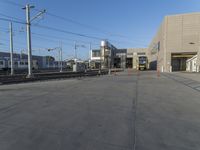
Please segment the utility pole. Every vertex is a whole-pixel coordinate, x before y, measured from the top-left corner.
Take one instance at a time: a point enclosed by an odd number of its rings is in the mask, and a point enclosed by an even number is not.
[[[88,64],[87,68],[88,70],[91,66],[91,60],[92,50],[92,46],[90,42],[89,45],[89,51],[88,56],[89,54],[88,59]]]
[[[26,6],[26,18],[27,32],[27,40],[28,54],[28,74],[27,78],[29,78],[33,77],[32,70],[32,49],[31,45],[32,47],[31,42],[31,30],[30,25],[31,27],[30,16],[30,9],[31,7],[28,3]]]
[[[63,65],[62,62],[63,64],[63,60],[62,53],[63,53],[62,50],[62,41],[60,44],[60,52],[59,50],[60,54],[60,72],[63,72]]]
[[[27,40],[28,56],[28,73],[27,78],[31,78],[33,77],[32,70],[32,52],[31,37],[31,21],[32,21],[40,16],[46,12],[46,10],[44,10],[40,12],[34,17],[31,20],[30,15],[30,9],[33,8],[34,8],[34,6],[30,6],[28,3],[24,8],[21,8],[26,10],[26,20],[27,36]]]
[[[49,51],[58,50],[58,58],[59,56],[58,60],[59,58],[58,63],[58,68],[60,68],[60,72],[63,72],[63,68],[62,61],[63,60],[62,55],[63,55],[62,52],[63,54],[62,47],[62,42],[61,42],[59,47],[51,48],[46,49]]]
[[[89,60],[91,56],[91,54],[90,56],[92,49],[91,43],[89,43],[89,44]]]
[[[109,72],[108,72],[110,76],[111,74],[111,49],[108,49],[109,52],[108,57],[108,66]]]
[[[11,21],[9,25],[10,31],[10,58],[11,72],[11,76],[14,75],[14,68],[13,63],[14,65],[13,60],[13,34],[12,23]]]
[[[74,58],[76,62],[77,59],[77,49],[76,40],[74,43]]]
[[[74,44],[74,57],[76,61],[77,59],[77,48],[80,47],[85,48],[85,45],[79,44],[78,45],[75,41]]]

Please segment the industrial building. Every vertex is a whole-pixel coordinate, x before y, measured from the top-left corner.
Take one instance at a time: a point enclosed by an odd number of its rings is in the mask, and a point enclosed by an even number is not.
[[[100,49],[91,50],[90,57],[90,64],[91,68],[120,68],[124,69],[127,68],[138,69],[138,57],[141,56],[147,56],[148,54],[148,49],[146,48],[137,48],[119,49],[117,48],[113,45],[107,41],[101,41],[101,45]]]
[[[148,49],[149,53],[148,57],[149,59],[150,64],[150,68],[156,68],[161,71],[163,72],[180,71],[186,71],[187,66],[186,63],[187,61],[196,55],[197,55],[198,60],[197,58],[196,64],[198,67],[197,71],[198,69],[199,71],[199,61],[200,53],[199,55],[200,43],[200,13],[192,13],[188,14],[183,14],[167,16],[164,19],[156,35],[152,41]]]

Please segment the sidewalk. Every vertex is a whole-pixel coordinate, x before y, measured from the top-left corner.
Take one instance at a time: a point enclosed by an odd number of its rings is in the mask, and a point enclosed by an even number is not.
[[[196,73],[186,72],[177,72],[173,73],[173,74],[186,78],[187,78],[200,82],[200,73]]]

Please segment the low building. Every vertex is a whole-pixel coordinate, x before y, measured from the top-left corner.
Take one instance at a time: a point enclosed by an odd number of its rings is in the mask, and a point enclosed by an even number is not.
[[[56,66],[54,62],[55,62],[55,58],[51,56],[39,56],[33,55],[32,58],[33,62],[34,62],[38,61],[37,62],[38,69],[51,68],[55,67]],[[20,54],[14,53],[13,55],[13,59],[16,60],[28,60],[28,56],[25,54]],[[0,59],[8,60],[9,62],[10,58],[10,53],[6,52],[0,52]]]
[[[91,50],[90,53],[89,67],[92,69],[99,69],[100,68],[101,60],[101,54],[100,49],[93,49],[95,50]]]

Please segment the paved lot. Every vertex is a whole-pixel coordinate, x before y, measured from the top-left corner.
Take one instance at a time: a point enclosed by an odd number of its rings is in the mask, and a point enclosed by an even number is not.
[[[67,80],[54,81],[12,85],[0,86],[0,150],[135,150],[196,150],[200,149],[200,92],[194,89],[174,80],[168,76],[162,75],[158,78],[155,72],[139,72],[141,74],[126,72],[113,76],[107,76],[90,78]]]
[[[181,77],[182,77],[194,80],[200,82],[200,73],[196,73],[192,72],[194,73],[190,72],[174,72],[176,73],[172,73]]]

